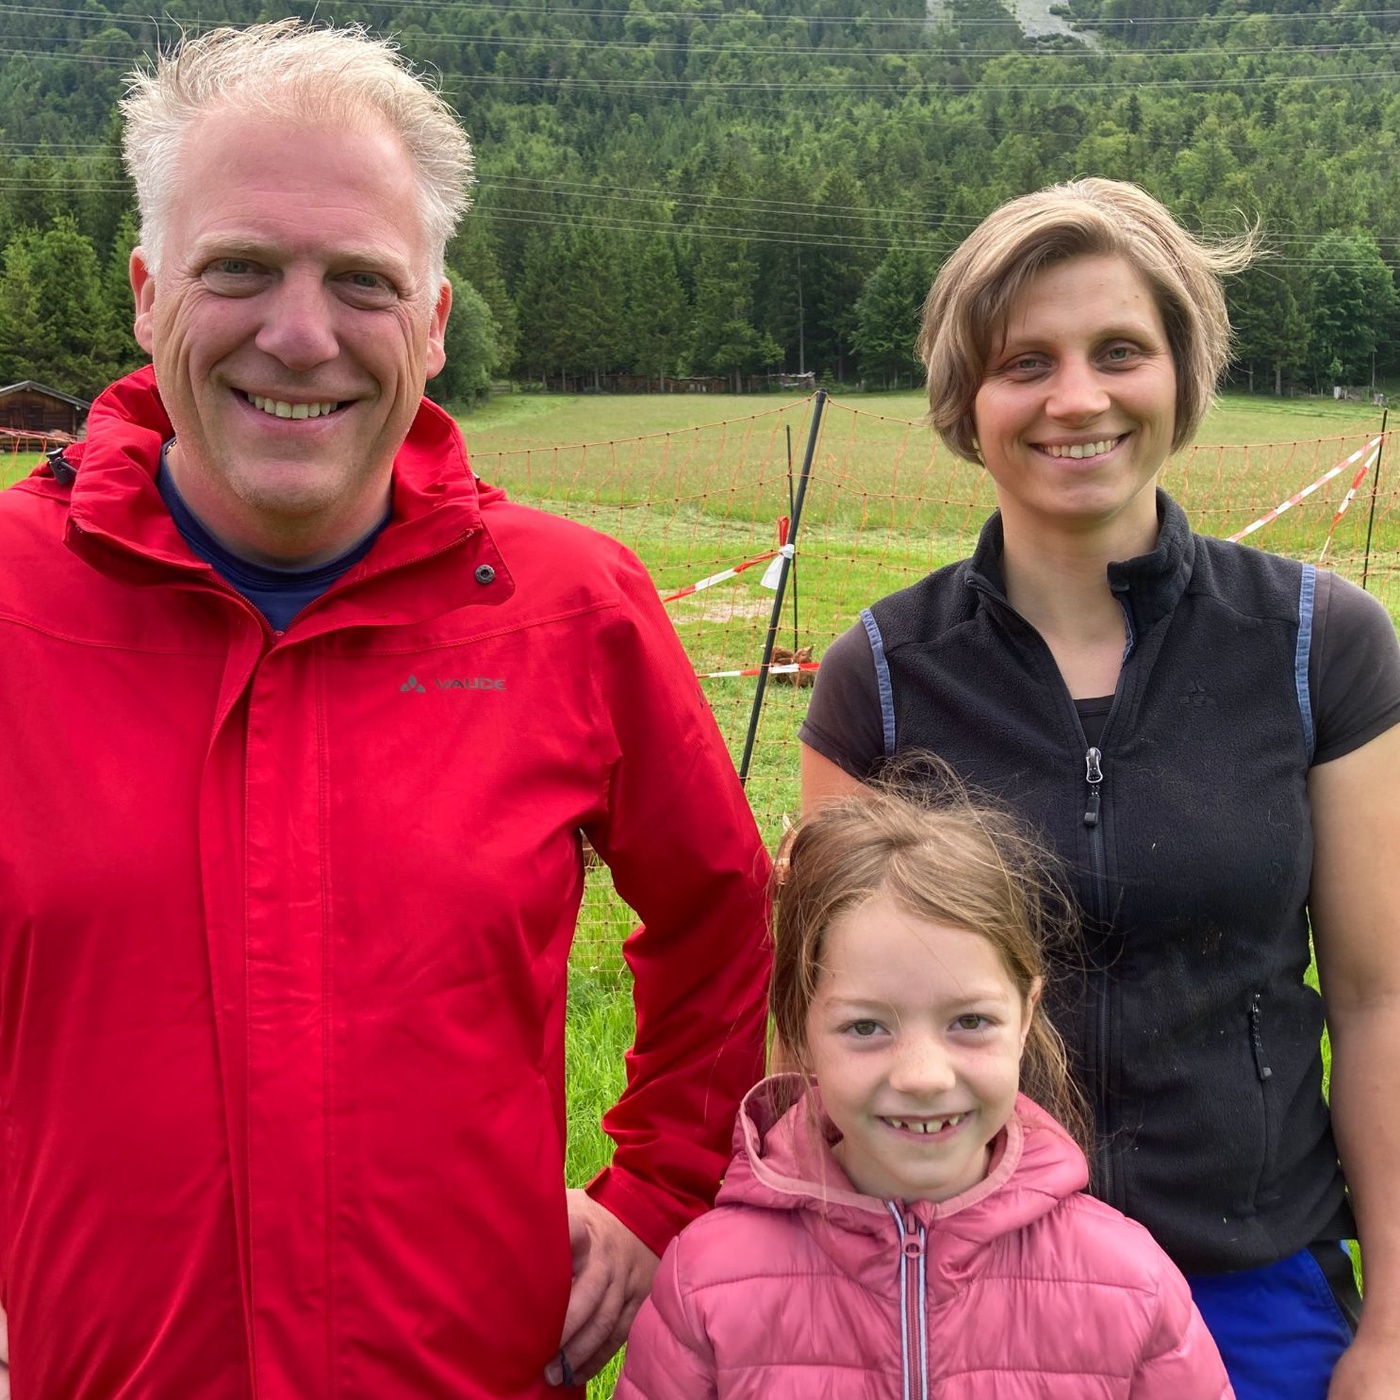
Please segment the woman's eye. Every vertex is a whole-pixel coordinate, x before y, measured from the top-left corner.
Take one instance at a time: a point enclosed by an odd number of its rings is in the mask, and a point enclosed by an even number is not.
[[[1108,348],[1105,357],[1110,363],[1123,363],[1129,361],[1135,353],[1133,347],[1125,345],[1119,345]]]
[[[1030,355],[1016,357],[1005,364],[1004,372],[1012,375],[1021,376],[1032,375],[1038,373],[1044,369],[1045,363],[1042,357]]]

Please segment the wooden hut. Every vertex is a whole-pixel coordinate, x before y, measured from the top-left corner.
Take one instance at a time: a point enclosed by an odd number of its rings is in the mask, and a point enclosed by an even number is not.
[[[8,430],[6,438],[15,434],[32,435],[35,439],[42,438],[75,440],[79,437],[90,405],[89,401],[66,394],[49,386],[30,380],[0,387],[0,430]]]

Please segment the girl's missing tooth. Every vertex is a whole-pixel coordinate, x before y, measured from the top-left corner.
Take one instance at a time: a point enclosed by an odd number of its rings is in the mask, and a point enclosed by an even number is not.
[[[797,830],[779,861],[774,911],[773,1026],[796,1072],[766,1079],[747,1096],[736,1127],[734,1160],[714,1211],[687,1229],[665,1254],[652,1295],[635,1322],[617,1395],[623,1400],[761,1396],[768,1400],[874,1400],[878,1397],[1201,1400],[1232,1396],[1220,1359],[1179,1273],[1142,1228],[1082,1192],[1088,1177],[1083,1151],[1052,1113],[1082,1132],[1083,1112],[1066,1072],[1063,1048],[1041,1009],[1046,941],[1060,935],[1062,901],[1041,852],[1006,816],[952,795],[926,806],[868,792],[823,811]]]

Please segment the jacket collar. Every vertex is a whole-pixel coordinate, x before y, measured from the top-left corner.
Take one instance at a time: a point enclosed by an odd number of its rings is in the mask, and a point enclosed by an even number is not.
[[[898,1229],[886,1203],[856,1190],[830,1149],[839,1136],[821,1108],[819,1097],[798,1075],[781,1075],[764,1080],[746,1095],[736,1123],[733,1160],[717,1202],[798,1213],[823,1248],[849,1273],[870,1274],[867,1282],[883,1289],[893,1285],[888,1251],[896,1248]],[[1015,1113],[994,1144],[989,1176],[970,1190],[943,1202],[898,1203],[927,1230],[930,1266],[945,1275],[968,1271],[989,1241],[1021,1229],[1088,1185],[1088,1170],[1083,1154],[1054,1119],[1026,1097],[1019,1095]]]
[[[1155,494],[1160,525],[1156,545],[1151,552],[1129,560],[1110,562],[1107,571],[1109,586],[1129,616],[1132,636],[1137,637],[1176,608],[1187,586],[1194,566],[1195,540],[1183,509],[1159,488]],[[1001,561],[1005,541],[1000,511],[996,511],[985,522],[976,548],[968,563],[968,584],[1008,607]]]
[[[174,433],[159,394],[153,367],[149,366],[109,386],[92,405],[86,440],[67,450],[65,457],[77,470],[71,486],[66,540],[70,547],[105,572],[143,583],[170,581],[174,570],[192,581],[213,574],[207,565],[191,556],[154,484],[162,446]],[[479,484],[471,470],[457,426],[448,415],[425,398],[394,462],[391,518],[371,551],[336,587],[364,581],[440,555],[482,530],[482,505],[505,499],[502,491]],[[491,596],[480,601],[502,601],[510,590],[507,576]],[[492,549],[491,562],[499,574],[505,571]]]

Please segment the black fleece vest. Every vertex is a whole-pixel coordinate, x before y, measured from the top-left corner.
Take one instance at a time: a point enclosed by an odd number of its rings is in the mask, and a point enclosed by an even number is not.
[[[1159,493],[1162,528],[1154,553],[1109,567],[1109,583],[1125,610],[1130,645],[1098,750],[1089,753],[1073,702],[1044,641],[1006,602],[1000,575],[1001,523],[992,516],[973,555],[878,603],[864,615],[879,677],[887,753],[932,750],[969,782],[1030,819],[1067,863],[1085,925],[1083,948],[1057,968],[1051,1010],[1091,1096],[1096,1118],[1095,1193],[1146,1225],[1184,1271],[1254,1268],[1351,1227],[1322,1088],[1320,997],[1302,980],[1309,963],[1308,894],[1313,847],[1306,779],[1315,740],[1307,677],[1314,570],[1309,566],[1192,534],[1181,509]]]

